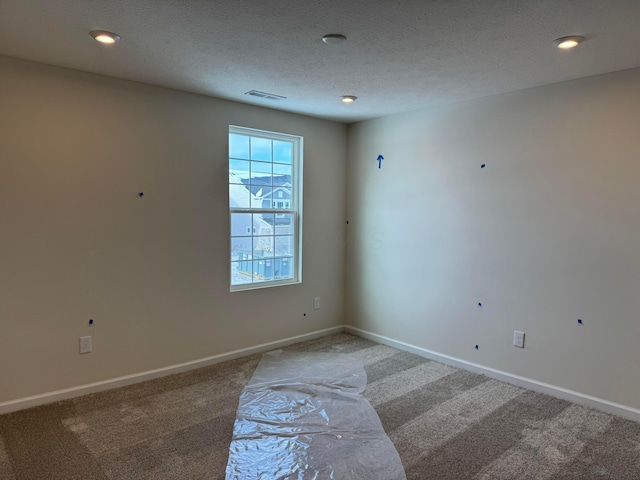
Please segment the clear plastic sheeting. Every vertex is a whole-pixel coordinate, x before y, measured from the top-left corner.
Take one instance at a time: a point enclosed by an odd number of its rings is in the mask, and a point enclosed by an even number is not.
[[[320,480],[324,479],[347,480],[407,480],[401,461],[395,448],[383,429],[375,410],[362,395],[367,382],[362,360],[347,354],[303,353],[278,351],[265,354],[250,381],[241,393],[226,472],[226,480]]]

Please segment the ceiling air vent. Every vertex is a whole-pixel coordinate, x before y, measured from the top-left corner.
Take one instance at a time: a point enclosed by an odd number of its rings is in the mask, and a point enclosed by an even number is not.
[[[286,97],[274,94],[264,92],[253,90],[249,91],[244,94],[262,98],[269,100],[280,100],[288,98]]]

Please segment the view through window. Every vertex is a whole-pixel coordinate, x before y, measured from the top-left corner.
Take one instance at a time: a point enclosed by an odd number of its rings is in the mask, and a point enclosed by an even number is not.
[[[229,130],[229,199],[231,234],[230,256],[231,268],[231,291],[251,288],[296,283],[301,280],[300,243],[301,205],[300,201],[302,156],[302,137],[231,126]]]

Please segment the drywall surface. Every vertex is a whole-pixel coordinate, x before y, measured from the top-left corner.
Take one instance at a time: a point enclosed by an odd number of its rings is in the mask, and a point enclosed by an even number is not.
[[[0,57],[0,402],[7,401],[186,362],[343,324],[344,308],[344,246],[346,125],[48,66]],[[304,136],[304,181],[303,284],[230,293],[227,135],[229,124]],[[89,334],[93,336],[93,354],[79,355],[78,338]],[[313,310],[313,297],[321,297],[321,310]]]
[[[640,213],[640,70],[632,70],[359,123],[349,127],[347,313],[349,325],[440,353],[635,408],[640,408]],[[512,347],[514,329],[526,332],[525,349]],[[385,156],[380,169],[375,159]]]

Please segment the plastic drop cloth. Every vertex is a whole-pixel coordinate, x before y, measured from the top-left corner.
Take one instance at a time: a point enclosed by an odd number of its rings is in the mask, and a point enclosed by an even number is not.
[[[407,480],[397,451],[383,429],[375,410],[362,395],[367,383],[362,359],[346,354],[304,353],[278,351],[265,354],[250,381],[241,393],[226,472],[226,480],[321,480],[325,479],[346,480]]]

